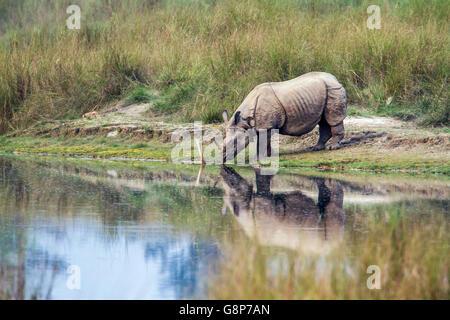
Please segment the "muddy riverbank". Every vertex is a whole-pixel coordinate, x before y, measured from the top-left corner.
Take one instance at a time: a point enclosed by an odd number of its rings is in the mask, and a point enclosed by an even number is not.
[[[359,170],[381,172],[393,172],[398,171],[418,173],[450,174],[450,142],[448,129],[430,129],[419,127],[409,122],[404,122],[390,118],[353,116],[345,120],[346,135],[343,141],[343,148],[333,151],[326,150],[315,152],[310,151],[310,147],[314,145],[318,137],[317,128],[309,134],[299,137],[280,136],[280,167],[306,167],[327,170]],[[171,140],[172,132],[181,128],[193,133],[194,124],[185,124],[157,121],[146,114],[148,105],[143,104],[110,109],[104,112],[92,114],[84,118],[75,120],[45,122],[23,131],[14,132],[0,138],[0,151],[11,153],[49,155],[111,159],[123,159],[171,161],[171,151],[175,145]],[[223,124],[202,126],[204,132],[209,129],[223,130]]]

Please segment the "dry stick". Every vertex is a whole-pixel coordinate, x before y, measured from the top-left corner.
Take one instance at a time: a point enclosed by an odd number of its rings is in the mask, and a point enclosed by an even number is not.
[[[201,165],[197,178],[196,182],[196,186],[199,186],[200,184],[200,178],[204,168],[205,164],[204,158],[201,146],[199,140],[195,139],[194,139],[200,154],[201,160]]]

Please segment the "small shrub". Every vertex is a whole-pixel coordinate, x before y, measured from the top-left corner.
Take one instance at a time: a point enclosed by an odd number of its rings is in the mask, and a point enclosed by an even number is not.
[[[133,148],[134,149],[139,149],[148,147],[148,144],[144,143],[138,143],[134,145]]]
[[[148,88],[140,87],[136,87],[129,95],[126,101],[131,104],[132,103],[146,103],[150,102],[154,99],[154,95],[152,94]]]

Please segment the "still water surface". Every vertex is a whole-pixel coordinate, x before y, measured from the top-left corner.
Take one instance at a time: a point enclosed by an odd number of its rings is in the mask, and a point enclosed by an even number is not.
[[[344,235],[365,231],[355,216],[368,209],[386,211],[402,208],[407,211],[448,215],[450,188],[447,179],[417,179],[400,175],[388,176],[334,175],[332,179],[324,173],[293,170],[273,176],[263,176],[250,169],[207,168],[198,180],[196,166],[144,165],[80,161],[40,160],[15,157],[0,157],[0,299],[174,299],[207,298],[209,281],[215,274],[223,255],[223,243],[240,246],[240,237],[245,236],[277,250],[301,250],[309,254],[326,254],[338,246],[352,246],[352,238]]]

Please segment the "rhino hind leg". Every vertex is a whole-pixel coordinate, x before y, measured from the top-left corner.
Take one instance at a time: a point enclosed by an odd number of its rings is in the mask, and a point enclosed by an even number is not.
[[[334,126],[331,127],[332,138],[332,142],[330,147],[329,148],[330,150],[334,150],[338,149],[342,147],[341,142],[341,141],[344,137],[345,133],[343,122],[343,121],[338,124]]]
[[[317,151],[325,149],[325,145],[332,136],[331,126],[329,125],[325,119],[323,117],[319,123],[319,138],[317,144],[313,147],[312,148],[313,151]]]

